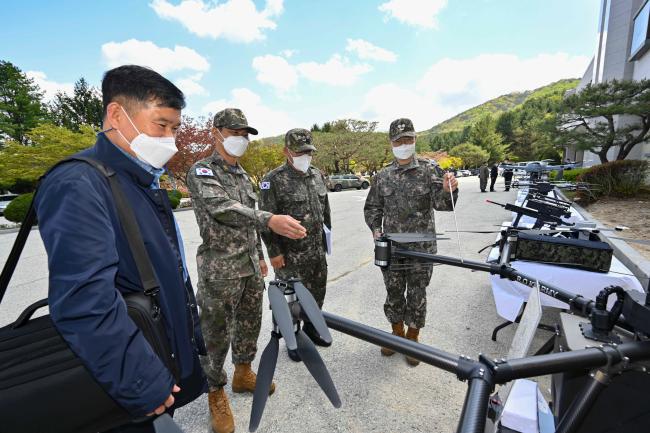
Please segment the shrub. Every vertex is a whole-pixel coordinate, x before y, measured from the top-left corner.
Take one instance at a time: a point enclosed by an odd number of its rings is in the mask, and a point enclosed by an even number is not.
[[[569,182],[574,182],[576,181],[578,176],[587,170],[586,168],[577,168],[573,169],[565,170],[563,176],[563,180]],[[549,178],[554,181],[557,177],[557,171],[554,171],[549,174]]]
[[[597,187],[590,193],[583,192],[578,195],[582,200],[594,201],[603,196],[609,196],[628,197],[636,195],[643,186],[649,167],[648,161],[644,160],[618,160],[594,166],[587,169],[577,177],[577,181],[593,184]]]
[[[33,198],[33,193],[26,194],[20,195],[11,201],[6,208],[4,212],[4,217],[8,220],[17,223],[22,222],[26,216],[30,205]]]
[[[172,209],[176,209],[179,205],[181,200],[182,195],[180,191],[176,190],[167,190],[167,193]]]

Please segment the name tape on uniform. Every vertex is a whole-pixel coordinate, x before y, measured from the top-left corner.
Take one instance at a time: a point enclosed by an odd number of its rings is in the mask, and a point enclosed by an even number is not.
[[[265,181],[260,183],[260,189],[265,190],[269,190],[271,186],[271,183],[269,181]]]
[[[214,174],[212,170],[208,168],[204,167],[197,167],[196,170],[196,175],[199,176],[214,176]]]

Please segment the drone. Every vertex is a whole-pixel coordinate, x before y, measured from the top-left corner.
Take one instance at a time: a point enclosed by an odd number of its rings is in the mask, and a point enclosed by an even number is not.
[[[558,165],[549,165],[547,164],[553,160],[544,160],[540,161],[533,161],[527,162],[525,166],[505,164],[500,165],[501,168],[505,169],[525,171],[527,173],[537,173],[544,172],[557,171],[561,169],[571,169],[581,167],[582,163],[570,163]]]
[[[589,319],[581,326],[583,336],[594,343],[584,349],[511,359],[494,360],[480,354],[476,360],[462,355],[455,355],[431,346],[404,339],[366,325],[319,309],[306,287],[297,279],[271,282],[268,290],[273,322],[271,338],[261,357],[257,384],[253,399],[249,431],[255,432],[260,424],[277,360],[279,338],[284,338],[288,347],[298,349],[308,370],[334,407],[341,407],[341,400],[325,365],[312,344],[299,328],[299,320],[310,320],[323,340],[332,341],[329,328],[376,345],[388,348],[455,375],[459,381],[468,382],[468,389],[457,429],[457,433],[485,433],[486,423],[495,416],[490,409],[493,399],[491,395],[497,385],[503,385],[518,379],[586,369],[592,372],[567,409],[558,415],[556,432],[576,432],[585,421],[596,399],[616,377],[624,372],[640,368],[644,361],[650,360],[650,295],[625,291],[619,287],[605,287],[594,301],[523,273],[509,266],[505,258],[497,263],[484,263],[406,249],[407,244],[425,239],[433,240],[436,235],[411,234],[384,234],[375,239],[375,265],[385,269],[394,261],[401,259],[415,259],[420,262],[453,266],[484,272],[519,282],[567,304],[572,314]],[[616,296],[616,302],[611,310],[607,310],[607,301],[610,296]],[[618,335],[625,332],[632,337],[623,342]],[[505,244],[503,257],[508,257],[509,243]]]

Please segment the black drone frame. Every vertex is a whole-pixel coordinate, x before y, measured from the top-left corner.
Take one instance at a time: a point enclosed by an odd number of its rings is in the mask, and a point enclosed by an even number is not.
[[[262,355],[251,415],[250,432],[255,431],[259,425],[277,361],[277,341],[284,336],[289,348],[298,348],[307,368],[335,407],[340,407],[340,399],[324,364],[311,342],[297,326],[300,320],[311,320],[322,339],[332,341],[327,327],[379,346],[385,347],[456,375],[459,380],[468,382],[468,389],[456,433],[484,433],[490,396],[495,387],[514,380],[576,370],[593,370],[584,388],[560,420],[555,433],[571,433],[578,429],[602,390],[610,383],[613,377],[637,362],[650,359],[650,341],[639,340],[620,344],[601,344],[597,347],[567,352],[547,354],[508,360],[493,360],[481,354],[475,360],[402,338],[340,316],[318,310],[315,301],[298,279],[284,282],[273,281],[268,288],[274,323],[271,341]],[[615,325],[634,330],[637,337],[650,335],[650,297],[626,292],[619,288],[609,288],[602,291],[596,301],[571,293],[518,271],[508,265],[505,258],[496,265],[392,247],[390,237],[382,236],[375,241],[375,264],[383,268],[389,266],[392,258],[407,258],[419,261],[460,267],[489,273],[533,287],[539,287],[540,292],[566,303],[573,313],[591,318],[591,332],[597,337],[607,339]],[[616,293],[618,300],[611,312],[606,310],[607,297]],[[508,258],[509,246],[507,242],[501,257]]]

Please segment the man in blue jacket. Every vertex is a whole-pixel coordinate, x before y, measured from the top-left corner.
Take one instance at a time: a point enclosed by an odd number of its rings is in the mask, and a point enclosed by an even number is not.
[[[117,215],[115,204],[108,182],[96,169],[83,162],[66,163],[52,171],[43,181],[35,203],[41,236],[48,254],[50,314],[55,326],[69,345],[108,394],[134,417],[152,416],[182,406],[208,390],[198,357],[205,354],[194,293],[185,264],[182,240],[165,191],[160,189],[158,181],[166,163],[176,151],[174,139],[185,103],[183,93],[167,79],[150,69],[129,65],[107,71],[102,82],[105,131],[99,134],[95,146],[80,153],[99,161],[114,170],[136,218],[160,288],[159,300],[170,344],[179,369],[178,382],[157,356],[141,332],[129,317],[121,294],[143,290],[135,262]],[[120,432],[153,432],[150,421],[115,429]]]

